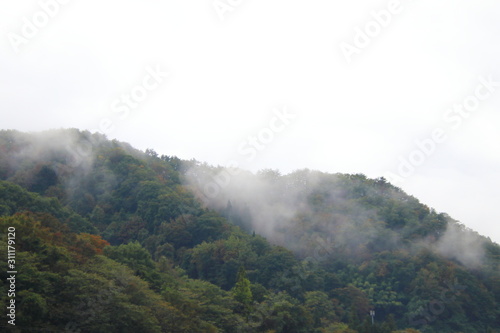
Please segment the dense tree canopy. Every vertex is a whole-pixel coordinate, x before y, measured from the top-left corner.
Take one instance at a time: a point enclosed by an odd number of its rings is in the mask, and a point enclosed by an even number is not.
[[[226,191],[217,204],[198,197],[204,190],[188,179],[194,175],[199,184],[222,173],[222,169],[170,156],[160,156],[150,148],[144,153],[120,142],[107,140],[104,136],[76,130],[29,134],[0,130],[0,239],[2,248],[8,248],[8,228],[15,228],[16,274],[16,327],[3,321],[0,326],[15,332],[39,331],[96,332],[342,332],[349,333],[382,332],[495,332],[500,325],[500,246],[461,225],[445,214],[437,213],[382,179],[370,179],[362,175],[331,174],[302,170],[287,175],[271,170],[264,170],[255,175],[242,172],[247,184],[259,184],[265,191],[257,210],[254,202],[243,200],[247,188],[238,187],[239,192]],[[10,301],[7,271],[3,269],[0,299],[4,305]],[[460,254],[457,239],[469,246],[470,252]],[[374,324],[369,311],[375,311]]]

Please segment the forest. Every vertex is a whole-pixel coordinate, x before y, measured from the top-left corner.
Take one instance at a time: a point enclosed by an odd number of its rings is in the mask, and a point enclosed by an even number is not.
[[[0,130],[0,242],[5,250],[0,297],[5,308],[0,330],[12,332],[140,332],[391,333],[491,333],[500,332],[500,246],[445,214],[438,212],[381,178],[371,179],[361,174],[333,174],[305,169],[283,175],[277,170],[264,170],[254,173],[158,154],[152,149],[141,151],[126,143],[107,139],[104,135],[75,129],[30,133]],[[10,244],[15,248],[15,296],[11,295],[6,250]],[[15,298],[15,326],[9,322],[7,305]],[[7,235],[15,229],[15,240]]]

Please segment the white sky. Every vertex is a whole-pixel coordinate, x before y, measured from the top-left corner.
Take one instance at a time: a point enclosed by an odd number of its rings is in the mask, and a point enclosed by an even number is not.
[[[415,141],[428,139],[436,128],[442,128],[448,137],[399,186],[436,210],[443,211],[484,235],[500,243],[500,155],[497,147],[500,140],[500,86],[486,98],[455,128],[443,118],[448,109],[474,95],[482,77],[500,81],[500,1],[443,0],[402,1],[389,23],[347,62],[340,48],[342,42],[353,44],[357,28],[373,25],[372,11],[379,12],[389,7],[390,1],[219,0],[233,9],[220,17],[211,0],[199,1],[64,0],[45,23],[41,3],[58,3],[52,0],[0,2],[0,127],[28,131],[73,127],[104,131],[109,137],[128,142],[140,149],[153,148],[159,153],[225,165],[232,159],[245,169],[277,168],[286,173],[304,167],[329,172],[363,173],[370,177],[378,177],[390,172],[397,174],[401,156],[406,159],[418,149]],[[146,67],[166,71],[170,75],[134,109],[118,114],[113,111],[114,102],[140,85],[148,74]],[[297,117],[257,151],[247,141],[249,136],[265,135],[274,116],[273,109],[285,107]],[[40,27],[33,37],[26,24],[37,20]],[[18,53],[12,45],[12,34],[27,38],[18,44]],[[240,154],[254,149],[255,156]]]

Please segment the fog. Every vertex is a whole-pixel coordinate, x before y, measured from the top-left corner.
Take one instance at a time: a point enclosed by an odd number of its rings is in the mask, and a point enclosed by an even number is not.
[[[446,225],[444,229],[432,234],[411,240],[411,244],[402,240],[402,234],[417,234],[425,221],[414,222],[415,216],[407,216],[401,225],[389,227],[388,221],[384,221],[382,211],[390,202],[398,202],[404,205],[418,205],[418,201],[392,186],[386,186],[385,190],[377,189],[377,182],[367,187],[359,187],[358,182],[366,177],[357,175],[333,175],[305,169],[282,175],[276,170],[264,170],[254,174],[243,170],[222,168],[211,168],[204,164],[198,164],[190,168],[186,173],[186,184],[192,189],[206,206],[217,210],[233,222],[249,232],[255,232],[265,237],[273,243],[284,246],[303,256],[349,255],[361,259],[368,258],[371,251],[398,249],[414,253],[426,249],[430,249],[450,259],[456,260],[462,264],[472,268],[479,267],[483,263],[485,238],[463,226],[445,214]],[[376,200],[387,200],[385,204],[365,204]],[[429,209],[429,217],[437,218],[438,214]],[[354,199],[352,194],[359,190],[358,199]]]
[[[423,209],[415,198],[407,195],[399,189],[381,180],[371,180],[362,175],[330,174],[304,169],[283,175],[277,170],[262,170],[256,174],[236,168],[211,167],[205,164],[192,161],[184,163],[190,166],[185,175],[186,186],[190,188],[205,206],[217,210],[230,221],[249,232],[254,232],[263,236],[273,243],[287,247],[303,257],[325,258],[330,255],[351,256],[360,260],[367,259],[372,251],[399,249],[414,253],[425,248],[457,261],[468,267],[477,268],[483,263],[485,238],[446,215],[446,226],[432,234],[414,239],[408,244],[403,235],[418,235],[418,229],[428,222],[415,220],[417,213],[411,210],[407,215],[403,214],[395,208],[408,206],[419,210]],[[99,150],[116,144],[137,157],[144,158],[145,154],[127,144],[106,140],[105,136],[76,130],[55,130],[38,133],[4,132],[4,137],[18,144],[8,155],[0,154],[0,174],[29,189],[37,172],[23,172],[35,166],[48,166],[62,182],[68,193],[79,193],[73,190],[84,182],[88,173],[96,167],[95,162],[99,155]],[[110,189],[116,185],[117,180],[111,171],[101,170],[99,182]],[[434,219],[430,223],[439,223],[438,215],[429,209],[427,216]],[[388,210],[396,209],[392,216]],[[105,164],[98,167],[106,169]],[[5,173],[10,169],[10,176]]]
[[[449,258],[455,259],[464,265],[470,268],[478,268],[483,264],[485,257],[485,247],[484,249],[485,242],[484,238],[477,234],[477,233],[470,229],[455,223],[449,223],[445,233],[434,246],[435,250],[439,253]]]

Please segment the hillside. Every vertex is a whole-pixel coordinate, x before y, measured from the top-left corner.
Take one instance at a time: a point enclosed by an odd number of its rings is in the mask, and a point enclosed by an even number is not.
[[[369,179],[363,175],[331,174],[301,169],[285,176],[273,169],[256,173],[210,166],[194,160],[185,161],[173,156],[160,156],[153,150],[139,151],[127,144],[107,139],[102,135],[71,129],[28,134],[15,131],[0,131],[0,217],[2,247],[7,248],[9,227],[15,228],[16,274],[16,327],[2,322],[0,327],[9,327],[13,332],[40,331],[95,332],[381,332],[497,332],[500,325],[500,246],[467,228],[444,213],[438,213],[383,179]],[[7,305],[11,299],[5,269],[2,274],[2,302]],[[374,325],[369,314],[375,310]]]

